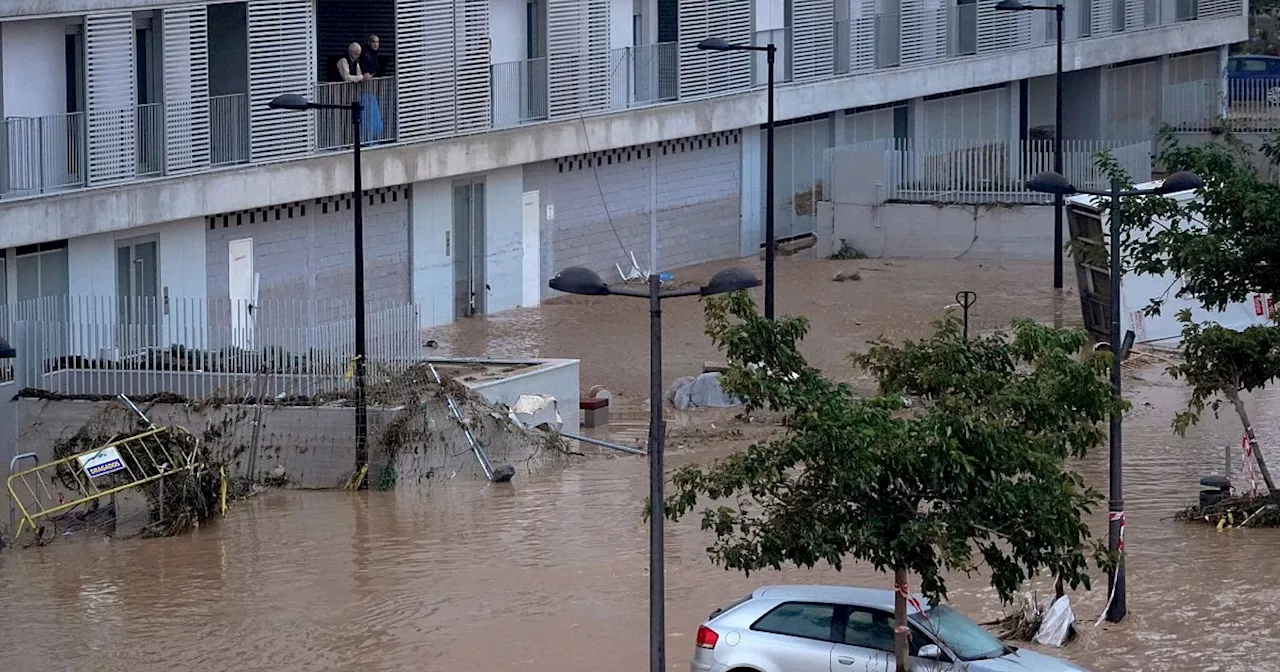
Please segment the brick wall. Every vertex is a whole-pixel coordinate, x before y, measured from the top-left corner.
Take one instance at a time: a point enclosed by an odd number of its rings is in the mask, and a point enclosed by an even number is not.
[[[525,166],[524,191],[539,190],[542,207],[554,206],[555,220],[542,225],[544,295],[551,293],[544,283],[559,269],[580,264],[592,268],[610,280],[616,279],[615,262],[628,269],[627,251],[634,252],[641,266],[648,266],[650,157],[656,156],[660,267],[665,270],[739,255],[741,162],[739,131],[732,131],[659,144],[571,157]]]
[[[260,299],[331,300],[353,300],[354,290],[352,199],[348,196],[282,205],[264,209],[208,217],[206,241],[209,296],[226,297],[228,293],[228,241],[249,237],[254,239],[254,271],[260,275]],[[366,296],[369,302],[389,301],[406,302],[410,300],[409,229],[409,188],[397,187],[366,192],[364,215]]]

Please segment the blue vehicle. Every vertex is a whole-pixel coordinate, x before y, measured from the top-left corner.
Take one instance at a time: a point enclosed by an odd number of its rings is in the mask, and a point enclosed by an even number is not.
[[[1243,54],[1230,57],[1228,63],[1228,100],[1233,103],[1247,101],[1260,102],[1264,101],[1271,105],[1280,105],[1280,57],[1264,55]]]

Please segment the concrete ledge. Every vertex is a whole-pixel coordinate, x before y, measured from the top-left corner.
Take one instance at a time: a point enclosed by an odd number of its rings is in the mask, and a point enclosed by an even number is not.
[[[14,246],[325,197],[348,192],[353,182],[349,155],[340,153],[259,166],[241,167],[190,176],[167,178],[0,203],[0,246]],[[551,122],[470,136],[368,150],[365,156],[365,185],[368,189],[419,182],[533,163],[572,155],[756,126],[766,121],[765,91],[756,90],[744,93]],[[953,91],[957,82],[981,86],[1053,74],[1052,45],[784,86],[777,93],[778,118],[787,119]],[[1247,19],[1243,16],[1190,22],[1068,43],[1063,54],[1070,70],[1234,43],[1247,38]]]
[[[838,247],[841,239],[868,256],[875,258],[947,258],[999,261],[1052,259],[1053,242],[1053,206],[1032,205],[996,206],[976,206],[887,203],[879,206],[834,204],[831,238],[834,247]]]

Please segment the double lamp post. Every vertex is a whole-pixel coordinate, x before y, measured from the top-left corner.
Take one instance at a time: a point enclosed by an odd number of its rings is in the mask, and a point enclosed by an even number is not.
[[[1027,187],[1034,191],[1054,195],[1060,203],[1068,195],[1082,194],[1110,199],[1109,262],[1110,273],[1109,312],[1110,322],[1111,382],[1116,399],[1122,395],[1121,363],[1127,355],[1130,339],[1120,335],[1121,311],[1121,279],[1123,275],[1121,252],[1121,236],[1124,215],[1123,198],[1167,194],[1198,189],[1204,186],[1203,180],[1196,174],[1184,171],[1171,174],[1156,188],[1125,190],[1118,179],[1112,179],[1110,190],[1102,191],[1077,188],[1059,172],[1040,173],[1028,180]],[[1125,523],[1122,459],[1121,413],[1113,410],[1109,419],[1109,459],[1108,538],[1110,550],[1118,555],[1118,562],[1109,573],[1109,596],[1105,618],[1112,623],[1121,621],[1127,613],[1125,589],[1123,530]]]

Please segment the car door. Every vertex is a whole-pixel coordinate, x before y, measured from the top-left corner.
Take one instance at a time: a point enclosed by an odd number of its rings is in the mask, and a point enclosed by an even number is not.
[[[767,672],[829,672],[832,648],[836,637],[836,605],[804,602],[785,602],[769,611],[752,625],[750,662],[752,666]]]
[[[831,672],[892,672],[894,637],[892,615],[882,611],[858,607],[849,607],[847,613],[843,615],[840,641],[832,648],[830,666]]]

